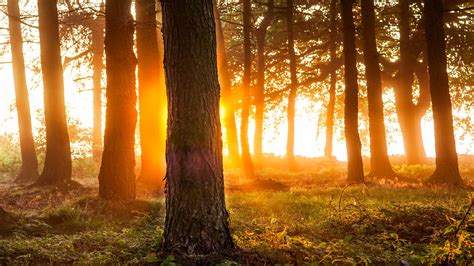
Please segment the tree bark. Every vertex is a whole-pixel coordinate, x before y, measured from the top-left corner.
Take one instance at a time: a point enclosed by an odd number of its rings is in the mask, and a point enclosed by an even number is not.
[[[240,157],[237,127],[235,119],[235,104],[232,95],[231,87],[232,87],[227,57],[225,42],[222,25],[219,12],[217,8],[216,1],[214,1],[214,9],[216,29],[217,47],[217,56],[219,79],[221,87],[221,104],[224,110],[221,114],[221,117],[225,131],[226,142],[229,154],[228,159],[232,165],[241,161]]]
[[[104,68],[103,60],[104,52],[104,31],[105,25],[104,20],[102,16],[98,16],[95,20],[94,27],[91,29],[92,33],[92,45],[93,65],[93,156],[96,161],[99,161],[102,153],[102,81],[102,72]],[[103,4],[100,9],[104,11]]]
[[[344,75],[345,79],[344,120],[348,166],[348,182],[362,183],[364,180],[363,165],[361,153],[361,144],[358,129],[358,89],[357,76],[356,55],[355,28],[353,18],[353,12],[352,10],[353,0],[341,0],[341,13],[343,24],[343,48],[345,72]]]
[[[133,41],[134,25],[131,13],[131,0],[118,1],[114,0],[106,0],[106,24],[105,47],[106,56],[107,88],[106,94],[107,98],[106,119],[104,142],[104,148],[99,175],[99,196],[104,199],[113,200],[131,200],[135,198],[135,175],[134,171],[135,161],[135,154],[134,149],[136,120],[137,116],[136,109],[135,73],[136,59],[133,50]]]
[[[375,177],[394,177],[395,174],[390,163],[387,151],[386,136],[384,120],[384,115],[382,93],[382,87],[379,62],[379,56],[376,45],[375,26],[375,19],[374,0],[362,0],[361,4],[362,14],[362,36],[365,70],[365,74],[367,82],[368,105],[369,121],[370,145],[371,158],[370,156],[371,168],[369,175]]]
[[[38,176],[38,163],[36,155],[34,139],[32,133],[31,116],[26,77],[25,66],[23,51],[23,43],[20,16],[19,0],[8,0],[7,6],[8,10],[10,42],[11,47],[13,72],[15,88],[16,104],[18,119],[20,143],[22,164],[20,171],[15,181],[34,181]]]
[[[287,113],[288,119],[287,147],[286,157],[287,157],[289,168],[293,171],[296,167],[296,163],[294,153],[295,124],[296,102],[297,90],[298,82],[296,70],[296,58],[294,44],[294,30],[293,23],[294,25],[293,13],[294,7],[293,0],[287,0],[287,8],[286,12],[287,20],[288,44],[288,48],[290,68],[290,81],[291,79],[288,101]]]
[[[442,0],[424,0],[424,8],[425,32],[427,49],[429,72],[430,86],[435,134],[436,169],[429,181],[435,183],[446,183],[454,185],[461,185],[463,182],[459,172],[453,125],[452,108],[450,97],[448,76],[447,71],[447,63],[445,34],[443,24],[443,5]]]
[[[156,9],[155,0],[137,0],[135,5],[136,9],[137,50],[138,66],[139,100],[140,135],[141,155],[141,171],[138,180],[152,187],[152,188],[161,190],[163,185],[162,181],[165,175],[165,146],[162,140],[166,137],[162,128],[166,123],[163,118],[162,109],[159,105],[162,100],[160,99],[161,91],[159,76],[160,60],[157,33]]]
[[[37,185],[54,185],[61,186],[66,185],[70,182],[72,172],[70,144],[66,119],[63,72],[61,61],[57,6],[57,0],[38,0],[39,24],[40,41],[41,63],[43,77],[44,91],[44,100],[46,135],[46,154],[44,166],[42,173],[36,182]]]
[[[264,95],[265,91],[265,69],[266,71],[265,58],[266,34],[274,16],[274,0],[268,0],[267,5],[267,10],[265,15],[258,27],[256,31],[257,59],[257,77],[255,89],[255,122],[254,145],[254,156],[258,163],[263,157],[262,147],[263,139],[263,130],[265,99]]]
[[[245,176],[249,179],[255,179],[254,169],[250,152],[248,137],[248,130],[250,102],[250,89],[252,60],[251,41],[251,4],[250,0],[242,0],[243,6],[243,32],[244,38],[243,42],[244,58],[244,70],[242,84],[242,101],[241,124],[240,134],[242,158],[242,164]]]
[[[168,135],[166,156],[167,160],[166,191],[166,214],[162,248],[166,252],[181,255],[206,255],[214,253],[221,254],[234,248],[228,225],[228,213],[225,207],[223,173],[221,128],[219,110],[220,90],[218,81],[215,26],[212,0],[195,1],[191,0],[162,0],[164,41],[165,47],[165,68],[169,107],[168,114]]]
[[[337,79],[336,66],[336,60],[337,38],[337,26],[336,22],[337,10],[336,11],[337,0],[331,0],[330,9],[330,61],[331,66],[330,75],[330,81],[329,102],[327,106],[326,123],[326,137],[324,153],[325,157],[331,158],[333,155],[334,116],[336,100],[336,83]]]

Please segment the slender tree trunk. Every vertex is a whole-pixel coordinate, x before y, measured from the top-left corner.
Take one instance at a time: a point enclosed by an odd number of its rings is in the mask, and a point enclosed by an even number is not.
[[[336,57],[337,35],[337,26],[336,22],[337,10],[336,11],[337,0],[331,0],[330,9],[331,14],[330,15],[330,65],[331,63],[330,81],[329,102],[327,107],[326,122],[326,139],[324,152],[325,156],[329,158],[333,156],[334,115],[335,110],[336,98],[336,83],[337,79],[336,66]]]
[[[266,71],[265,58],[266,34],[267,30],[270,25],[273,18],[274,0],[268,0],[267,5],[267,11],[262,21],[256,31],[257,59],[257,77],[255,91],[255,105],[256,109],[255,114],[255,122],[254,145],[254,155],[257,161],[261,161],[263,157],[262,147],[263,137],[264,108],[265,104],[265,100],[264,96],[265,90],[265,69]]]
[[[394,177],[395,175],[390,163],[387,151],[386,136],[384,121],[384,115],[382,93],[382,87],[379,62],[379,55],[377,51],[375,31],[375,19],[374,0],[362,0],[362,36],[364,56],[365,72],[367,83],[368,104],[369,118],[370,144],[371,158],[370,157],[371,165],[370,176],[379,177]]]
[[[290,86],[290,90],[288,98],[288,105],[287,109],[288,121],[287,148],[286,154],[289,166],[290,169],[294,170],[296,167],[296,163],[294,153],[295,124],[296,102],[297,90],[298,82],[296,70],[296,59],[294,45],[294,33],[293,22],[294,24],[293,13],[294,7],[293,0],[287,0],[287,8],[286,12],[287,18],[288,45],[288,49],[290,66],[290,77],[291,81]]]
[[[448,76],[447,71],[447,62],[445,36],[443,25],[443,4],[442,0],[424,0],[424,9],[425,31],[428,56],[430,86],[435,134],[436,169],[429,181],[435,183],[447,183],[455,185],[459,185],[463,184],[459,171],[458,164],[458,159],[456,151],[455,139],[453,126],[452,109],[450,97]]]
[[[15,181],[34,181],[38,176],[38,163],[35,150],[35,146],[32,131],[30,108],[24,61],[23,48],[23,43],[20,16],[19,0],[8,0],[7,6],[8,10],[10,42],[12,55],[12,61],[15,90],[19,129],[20,144],[22,163],[20,171]]]
[[[234,248],[228,225],[228,213],[225,206],[224,193],[221,131],[219,109],[219,86],[217,68],[216,39],[212,0],[195,1],[191,0],[162,0],[165,52],[165,67],[169,106],[167,150],[166,215],[162,247],[165,252],[181,255],[206,255],[214,253],[221,254]]]
[[[135,198],[135,175],[134,171],[135,161],[135,154],[134,150],[136,121],[137,116],[136,109],[135,73],[136,59],[133,50],[133,42],[134,24],[131,12],[131,0],[106,0],[106,29],[105,42],[107,81],[107,97],[106,120],[104,143],[104,148],[99,176],[99,196],[104,199],[115,200],[131,200]]]
[[[242,162],[245,176],[250,179],[254,179],[255,177],[254,169],[250,153],[248,137],[249,110],[250,108],[250,90],[252,58],[251,43],[251,4],[250,0],[242,0],[243,4],[243,30],[244,38],[243,42],[244,58],[244,69],[242,85],[242,101],[241,124],[241,129],[240,133],[242,157]]]
[[[400,56],[399,83],[395,90],[395,95],[397,114],[404,142],[404,146],[408,164],[420,164],[426,161],[426,157],[423,143],[421,127],[421,120],[426,110],[425,108],[418,108],[413,103],[413,92],[412,88],[414,79],[413,74],[416,61],[412,51],[412,43],[410,40],[410,15],[409,4],[410,0],[400,0],[400,18],[399,22],[400,34]]]
[[[217,56],[219,79],[221,87],[221,104],[224,110],[224,114],[221,114],[222,118],[223,126],[225,129],[225,136],[229,154],[228,159],[232,164],[240,162],[240,157],[237,127],[235,119],[235,104],[232,95],[231,87],[232,87],[226,51],[225,41],[219,12],[217,8],[216,1],[214,1],[214,9],[216,29],[217,47]]]
[[[353,1],[351,0],[341,0],[341,13],[343,24],[343,48],[345,72],[345,92],[344,121],[347,152],[348,168],[348,182],[364,182],[363,163],[361,153],[361,144],[358,129],[358,87],[357,78],[356,55],[355,30],[352,7]]]
[[[136,9],[137,48],[138,68],[139,100],[140,135],[141,153],[141,172],[138,180],[158,189],[162,189],[162,183],[165,173],[165,148],[161,141],[164,138],[162,128],[162,114],[158,105],[160,102],[159,70],[160,66],[157,32],[156,11],[155,0],[137,0],[135,5]]]
[[[103,62],[104,46],[104,32],[105,24],[102,15],[96,19],[95,27],[92,30],[92,40],[93,70],[93,156],[95,160],[99,161],[102,153],[102,73],[104,66]],[[104,9],[101,5],[102,12]]]
[[[67,125],[64,95],[64,88],[63,71],[61,61],[57,6],[57,0],[38,0],[39,24],[40,42],[41,62],[43,78],[44,90],[45,126],[46,124],[46,156],[43,171],[36,183],[38,185],[54,185],[63,186],[70,182],[72,172],[70,144]]]

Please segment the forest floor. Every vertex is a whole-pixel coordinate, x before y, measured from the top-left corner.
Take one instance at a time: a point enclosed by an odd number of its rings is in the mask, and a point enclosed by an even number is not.
[[[461,157],[461,169],[463,177],[470,188],[456,189],[444,187],[428,187],[423,184],[433,169],[433,165],[416,166],[394,165],[398,175],[408,178],[403,181],[385,180],[369,180],[366,185],[347,186],[344,181],[345,172],[343,163],[319,159],[301,159],[299,172],[290,173],[284,169],[281,159],[271,159],[257,173],[261,179],[270,180],[259,186],[245,185],[237,169],[226,170],[226,198],[230,215],[230,225],[235,243],[244,250],[256,252],[272,264],[282,263],[299,264],[309,263],[326,264],[384,264],[413,265],[437,263],[453,258],[460,264],[472,264],[474,225],[473,211],[464,217],[473,200],[474,170],[474,157]],[[31,188],[12,184],[10,174],[0,175],[0,264],[25,264],[29,263],[76,264],[118,263],[125,264],[160,263],[165,259],[157,255],[164,222],[164,199],[138,186],[138,200],[125,204],[112,203],[97,199],[98,184],[94,175],[85,170],[79,171],[84,164],[75,164],[75,180],[83,184],[82,188],[61,191],[51,187]],[[167,257],[163,265],[174,265],[174,257]],[[228,260],[224,265],[234,264]]]

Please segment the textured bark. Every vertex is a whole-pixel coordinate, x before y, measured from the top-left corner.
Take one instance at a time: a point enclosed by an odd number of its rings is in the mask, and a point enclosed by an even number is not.
[[[228,214],[225,207],[223,173],[221,129],[219,114],[219,86],[217,68],[216,39],[212,0],[195,1],[191,0],[163,0],[162,4],[163,14],[163,27],[165,50],[165,68],[169,107],[168,114],[168,134],[166,155],[167,161],[166,190],[166,214],[162,248],[166,252],[184,255],[198,255],[219,254],[234,248],[228,225]]]
[[[137,0],[135,5],[136,9],[137,50],[138,66],[139,100],[140,135],[141,155],[141,171],[138,180],[158,189],[162,189],[162,181],[165,175],[165,144],[162,140],[165,139],[163,127],[166,125],[160,104],[162,93],[159,91],[165,88],[160,87],[159,73],[161,61],[159,59],[159,48],[158,44],[155,0]]]
[[[287,20],[288,45],[288,49],[290,68],[290,81],[291,79],[288,101],[287,113],[288,121],[287,148],[286,155],[290,169],[295,170],[296,164],[294,153],[295,124],[296,102],[297,90],[298,82],[296,70],[296,60],[294,44],[294,30],[293,23],[294,25],[293,13],[294,7],[293,0],[287,0],[287,8],[286,12]]]
[[[24,59],[23,50],[23,43],[20,16],[19,0],[8,0],[7,4],[9,20],[9,30],[12,59],[13,72],[15,88],[16,104],[18,119],[20,143],[22,164],[20,171],[16,179],[18,181],[34,181],[38,176],[38,163],[35,150],[35,146],[32,131],[30,106],[29,102]]]
[[[92,34],[92,43],[93,67],[93,156],[95,160],[99,160],[102,153],[102,72],[104,68],[103,60],[104,52],[104,34],[105,24],[103,16],[97,17],[93,27],[91,28]],[[102,5],[100,10],[104,11],[104,7]]]
[[[399,22],[400,36],[400,44],[399,81],[395,89],[395,95],[397,114],[403,138],[406,157],[408,164],[420,164],[426,161],[426,157],[423,143],[421,127],[421,120],[429,106],[429,94],[425,93],[430,90],[426,87],[419,87],[422,93],[418,105],[413,104],[413,85],[414,79],[413,75],[415,70],[416,60],[416,56],[413,52],[413,44],[410,38],[410,13],[409,4],[410,0],[400,0],[400,18]],[[420,104],[426,100],[428,104]]]
[[[114,0],[106,0],[106,26],[105,47],[106,57],[107,87],[106,94],[107,98],[104,148],[99,175],[99,196],[104,199],[115,200],[131,200],[135,198],[135,175],[134,171],[135,161],[135,154],[134,149],[136,120],[137,116],[136,107],[135,75],[136,59],[133,50],[133,41],[134,25],[131,13],[131,0],[118,1]]]
[[[370,159],[371,165],[370,176],[379,177],[394,177],[395,175],[390,163],[387,151],[386,136],[384,120],[384,115],[382,93],[382,87],[379,60],[379,55],[377,51],[375,31],[375,19],[374,0],[362,0],[361,4],[362,12],[362,38],[365,69],[365,74],[367,82],[368,105],[369,121],[370,145],[371,158]]]
[[[57,6],[57,0],[38,0],[39,23],[40,43],[41,61],[44,89],[44,100],[46,135],[46,154],[44,167],[42,173],[36,182],[37,185],[54,185],[63,186],[70,182],[72,170],[70,144],[66,119],[66,114],[64,96],[64,88],[63,71],[61,61]]]
[[[357,80],[356,53],[355,30],[352,7],[353,1],[351,0],[341,0],[341,13],[343,24],[343,48],[345,72],[344,75],[345,79],[344,120],[345,134],[347,151],[348,169],[348,182],[364,182],[363,163],[361,153],[361,144],[358,129],[358,85]]]
[[[237,127],[235,119],[235,105],[231,89],[232,86],[227,57],[225,42],[222,25],[220,18],[219,12],[216,5],[216,1],[214,1],[214,9],[216,29],[217,47],[217,56],[219,79],[221,87],[221,104],[224,109],[223,117],[221,117],[225,131],[225,136],[229,154],[228,159],[233,164],[240,162],[240,157],[238,137]]]
[[[447,71],[447,64],[445,34],[443,26],[443,5],[442,0],[424,0],[424,6],[425,34],[426,38],[429,72],[430,86],[435,134],[436,165],[436,169],[430,179],[430,182],[437,183],[445,183],[457,185],[463,184],[459,171],[458,164],[453,126],[452,109],[450,97],[448,76]]]
[[[264,111],[265,103],[265,99],[264,95],[265,91],[265,72],[266,68],[265,61],[265,56],[266,36],[267,30],[273,20],[274,14],[274,0],[268,0],[267,5],[267,10],[265,15],[258,27],[256,31],[257,59],[257,77],[255,89],[255,122],[254,145],[254,156],[257,161],[261,161],[263,154],[262,150],[263,134]]]
[[[253,164],[250,152],[248,136],[248,130],[250,102],[250,89],[252,60],[251,39],[251,4],[250,0],[243,0],[243,32],[244,38],[243,42],[244,58],[244,71],[242,81],[242,101],[241,124],[240,134],[242,158],[242,164],[245,176],[250,179],[255,179],[255,176]]]
[[[336,7],[337,3],[337,0],[331,0],[330,9],[330,58],[331,62],[330,77],[330,81],[329,102],[327,106],[326,123],[326,136],[324,153],[325,157],[332,157],[333,155],[334,115],[336,100],[336,83],[337,79],[336,66],[336,58],[337,36],[337,26],[336,21],[337,11]]]

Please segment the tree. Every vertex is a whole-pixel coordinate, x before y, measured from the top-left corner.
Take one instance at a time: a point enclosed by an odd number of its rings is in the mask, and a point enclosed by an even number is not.
[[[141,155],[141,171],[138,180],[161,190],[162,184],[162,180],[165,174],[165,138],[165,132],[163,128],[166,124],[159,105],[161,101],[160,96],[162,95],[159,78],[160,65],[158,40],[157,35],[156,11],[155,0],[137,0],[135,5],[136,9],[137,52],[138,64],[139,102],[140,133]]]
[[[136,108],[135,76],[136,60],[133,50],[133,42],[134,24],[131,12],[131,0],[118,1],[114,0],[106,0],[106,30],[105,41],[107,84],[107,91],[106,121],[104,141],[104,148],[99,175],[99,196],[104,199],[115,200],[130,200],[135,198],[135,175],[134,171],[135,161],[135,154],[134,150],[136,119],[137,115]]]
[[[382,87],[379,62],[379,56],[377,49],[375,31],[375,21],[374,0],[362,0],[361,4],[362,12],[362,38],[365,69],[365,74],[367,82],[368,108],[369,114],[370,147],[371,157],[370,156],[371,165],[370,176],[379,177],[394,177],[395,175],[390,163],[387,151],[386,136],[384,120],[384,115],[382,93]]]
[[[352,10],[353,0],[341,0],[341,13],[343,24],[343,49],[345,74],[344,72],[345,82],[344,117],[344,121],[348,166],[348,182],[354,182],[359,183],[364,181],[363,165],[361,153],[361,144],[358,129],[358,89],[357,76],[356,55],[355,28],[353,18],[353,12]]]
[[[248,137],[248,130],[250,102],[250,93],[251,73],[252,61],[251,38],[251,4],[250,0],[242,0],[243,10],[242,9],[243,17],[243,32],[244,70],[242,81],[242,101],[241,124],[240,134],[242,158],[242,164],[245,176],[250,179],[254,179],[255,177],[254,169],[250,153]]]
[[[446,183],[454,185],[461,185],[463,182],[459,172],[454,133],[453,126],[452,109],[449,88],[449,83],[447,71],[447,62],[445,36],[443,24],[443,4],[442,0],[424,0],[424,9],[425,31],[429,72],[431,98],[432,104],[435,135],[436,168],[429,181],[435,183]]]
[[[288,44],[288,49],[290,68],[290,89],[288,99],[288,105],[287,109],[288,123],[287,146],[287,150],[286,154],[290,170],[291,169],[295,169],[296,165],[294,153],[295,124],[296,102],[297,91],[298,85],[298,80],[296,70],[296,59],[294,43],[294,26],[293,28],[294,21],[293,17],[294,7],[293,0],[287,0],[287,7],[286,14],[287,22]]]
[[[22,164],[20,171],[16,179],[18,181],[32,181],[38,177],[38,163],[35,150],[35,146],[32,131],[30,108],[25,69],[25,65],[23,51],[23,42],[20,17],[19,0],[8,0],[7,6],[8,12],[10,41],[12,57],[13,74],[14,78],[16,101],[19,129]]]
[[[57,4],[57,0],[38,0],[39,24],[41,64],[44,88],[44,102],[46,133],[46,156],[43,171],[36,182],[37,185],[54,185],[61,186],[68,185],[71,180],[72,168],[70,144],[66,119],[66,114],[64,96],[64,85],[59,36]]]
[[[226,251],[234,248],[228,225],[228,213],[225,207],[223,174],[221,129],[219,115],[219,86],[217,68],[215,27],[212,0],[195,1],[191,0],[176,1],[172,0],[162,0],[166,79],[169,105],[168,120],[168,135],[166,155],[167,161],[166,188],[166,216],[162,247],[164,251],[178,254],[205,255],[213,253],[221,254]]]
[[[270,26],[274,16],[274,0],[267,0],[267,10],[262,20],[255,31],[257,51],[257,77],[255,89],[255,122],[254,145],[254,155],[257,161],[261,160],[263,156],[262,148],[263,134],[264,109],[265,103],[265,72],[266,68],[265,57],[266,35],[269,26]]]

